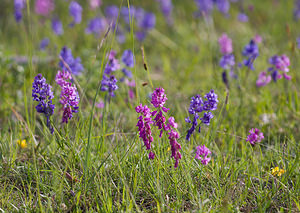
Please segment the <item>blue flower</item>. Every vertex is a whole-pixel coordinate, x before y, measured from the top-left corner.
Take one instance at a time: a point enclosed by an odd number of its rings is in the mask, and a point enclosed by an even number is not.
[[[81,64],[81,60],[78,56],[75,60],[72,54],[71,49],[68,49],[66,46],[62,48],[60,55],[63,60],[64,61],[60,61],[59,65],[63,71],[69,71],[67,67],[66,67],[64,63],[65,63],[68,65],[72,72],[72,74],[77,75],[81,74],[81,73],[84,69],[83,65]]]
[[[125,50],[123,53],[122,58],[122,62],[128,67],[133,67],[134,65],[134,56],[131,50]]]
[[[96,35],[100,35],[105,29],[106,24],[105,20],[99,17],[98,17],[91,19],[89,22],[87,27],[85,31],[88,34],[94,33],[92,34]]]
[[[78,24],[81,23],[82,15],[82,8],[80,4],[75,1],[72,1],[70,4],[69,8],[69,12],[70,16],[74,17],[73,18],[73,22],[71,25],[75,24],[73,23]]]
[[[45,38],[41,40],[43,41],[40,42],[40,50],[45,50],[45,49],[49,44],[50,41],[49,38]]]
[[[52,25],[52,29],[56,35],[62,35],[64,32],[63,28],[62,23],[59,19],[55,18],[53,18],[52,20],[51,27]]]

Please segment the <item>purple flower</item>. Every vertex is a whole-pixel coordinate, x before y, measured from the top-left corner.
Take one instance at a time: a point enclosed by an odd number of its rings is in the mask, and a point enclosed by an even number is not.
[[[300,49],[300,38],[299,36],[296,40],[297,44],[297,48]]]
[[[120,65],[118,59],[116,59],[116,53],[113,49],[112,51],[110,51],[107,64],[106,65],[104,71],[105,74],[107,75],[111,74],[111,72],[115,71],[120,69]]]
[[[156,88],[152,94],[152,98],[151,102],[154,107],[157,108],[161,107],[164,108],[164,105],[167,99],[165,92],[164,94],[164,89],[162,88]],[[166,109],[165,107],[164,111]]]
[[[126,77],[130,78],[134,77],[132,75],[132,72],[130,70],[123,68],[122,71]]]
[[[81,23],[82,15],[82,8],[80,4],[75,1],[72,1],[70,4],[69,8],[69,12],[70,16],[74,17],[73,18],[73,22],[71,25],[75,24],[73,23],[78,24]]]
[[[162,111],[167,112],[168,109],[164,111],[164,104],[167,99],[163,88],[158,88],[153,91],[152,96],[152,103],[156,110],[151,112],[147,105],[143,106],[142,104],[136,107],[136,112],[142,115],[138,117],[138,122],[137,124],[140,138],[142,138],[147,150],[151,150],[151,142],[153,142],[153,138],[151,134],[151,125],[157,127],[160,131],[160,138],[164,132],[170,136],[168,137],[171,147],[172,154],[170,158],[174,158],[175,162],[174,168],[177,168],[179,161],[182,157],[180,152],[181,146],[177,141],[179,135],[176,130],[178,125],[177,124],[174,117],[169,118],[166,124],[166,119]],[[154,159],[154,153],[150,152],[149,155],[149,159]]]
[[[106,18],[110,20],[111,21],[116,21],[118,17],[119,12],[119,8],[115,5],[113,5],[106,7],[105,12],[105,14]]]
[[[255,59],[259,56],[259,50],[257,44],[253,41],[255,40],[251,40],[244,48],[243,53],[242,51],[243,56],[249,57],[243,61],[244,66],[246,66],[253,70],[254,70],[253,63]]]
[[[228,54],[232,53],[233,50],[232,45],[232,40],[226,35],[228,34],[223,33],[221,37],[220,37],[218,41],[220,46],[220,52],[225,55]]]
[[[255,144],[261,142],[262,139],[264,139],[264,136],[262,132],[260,132],[260,130],[256,128],[255,129],[253,128],[248,132],[251,133],[247,136],[247,140],[245,141],[248,141],[252,146],[257,145]]]
[[[195,159],[196,159],[200,160],[203,165],[207,165],[211,159],[211,158],[207,156],[212,153],[211,152],[205,145],[200,146],[196,147],[196,154]]]
[[[106,24],[105,20],[99,17],[98,17],[91,19],[88,24],[87,28],[85,30],[86,33],[89,34],[93,33],[94,35],[98,36],[105,30]]]
[[[22,19],[22,10],[25,8],[26,4],[25,0],[14,0],[14,6],[15,14],[15,18],[16,22],[20,22]]]
[[[130,13],[131,17],[129,17],[129,8],[125,6],[121,8],[121,12],[120,13],[122,17],[125,22],[125,23],[130,24],[130,18],[132,18],[134,16],[135,12],[135,8],[136,7],[130,6]]]
[[[51,23],[52,29],[56,35],[62,35],[64,32],[63,28],[62,23],[59,19],[55,18],[53,19],[52,20],[52,25]]]
[[[218,99],[217,93],[216,95],[214,92],[214,90],[212,90],[203,97],[207,99],[208,100],[204,102],[204,110],[208,111],[210,111],[208,110],[213,111],[217,109]]]
[[[300,17],[300,0],[295,0],[294,7],[294,17],[297,21]]]
[[[117,80],[114,75],[110,75],[108,78],[106,75],[103,75],[103,78],[101,82],[101,91],[108,91],[110,96],[113,97],[115,96],[114,91],[118,89],[118,87],[116,83],[117,83]]]
[[[198,8],[200,15],[209,16],[211,13],[213,9],[213,1],[211,0],[195,0],[195,2]]]
[[[221,67],[226,70],[232,70],[235,64],[235,58],[233,54],[225,54],[227,55],[223,55],[221,58],[219,63],[220,67]]]
[[[172,0],[156,0],[160,3],[160,7],[162,12],[166,19],[168,24],[172,24],[172,19],[171,15],[173,7]]]
[[[248,16],[244,13],[239,13],[237,18],[239,18],[237,19],[241,22],[248,22]]]
[[[258,77],[258,81],[257,79],[256,84],[257,87],[261,87],[267,85],[272,79],[270,75],[267,75],[267,72],[264,71],[260,73]]]
[[[46,116],[47,120],[47,124],[46,124],[52,135],[54,131],[54,130],[51,124],[50,123],[50,116],[53,115],[54,110],[56,105],[52,104],[52,99],[54,98],[53,93],[51,90],[52,87],[46,83],[46,79],[41,75],[43,74],[38,74],[35,78],[32,87],[32,96],[34,101],[38,101],[40,103],[35,107],[37,111],[37,112],[42,113]]]
[[[203,124],[210,125],[210,120],[214,117],[212,113],[210,112],[205,112],[203,115],[203,117],[199,119],[201,120]]]
[[[138,127],[139,135],[139,137],[143,139],[144,145],[145,145],[147,150],[150,150],[151,148],[151,142],[153,142],[153,139],[151,131],[151,125],[153,122],[151,118],[151,112],[147,105],[144,106],[141,104],[135,108],[137,113],[141,114],[142,115],[138,117],[138,122],[136,126]],[[152,159],[154,158],[149,158]]]
[[[54,1],[52,0],[36,0],[35,5],[35,12],[40,15],[47,16],[51,13],[50,12],[54,10]]]
[[[190,101],[189,113],[194,116],[193,123],[189,117],[185,119],[186,122],[192,124],[191,128],[188,131],[186,136],[186,140],[189,140],[194,131],[195,131],[198,124],[199,114],[197,114],[203,112],[201,111],[206,111],[200,119],[201,120],[203,124],[209,125],[210,121],[213,117],[212,113],[209,111],[213,111],[217,109],[218,100],[218,96],[214,92],[214,90],[212,90],[204,96],[204,102],[200,95],[196,95],[196,96],[192,98],[191,103]],[[200,134],[201,129],[200,125],[199,126],[198,131]]]
[[[45,49],[49,44],[50,41],[49,38],[45,38],[41,40],[40,45],[40,50],[45,50]]]
[[[196,96],[191,98],[190,106],[188,112],[189,110],[190,115],[191,114],[199,113],[203,111],[203,103],[204,103],[200,95],[196,95]]]
[[[134,67],[134,56],[131,50],[125,50],[123,53],[122,58],[122,62],[128,67]]]
[[[72,79],[70,73],[67,71],[58,71],[58,72],[55,79],[57,84],[61,87],[60,103],[63,105],[63,110],[62,123],[68,123],[69,120],[73,117],[73,113],[77,113],[79,108],[78,106],[80,99],[75,84],[74,87],[70,81]]]
[[[149,159],[153,159],[152,160],[155,158],[155,154],[151,151],[149,153]]]
[[[71,71],[72,71],[72,74],[77,75],[81,74],[84,69],[81,63],[81,60],[78,56],[75,60],[74,58],[72,54],[72,53],[71,49],[69,49],[65,46],[64,46],[61,51],[60,56],[63,60],[60,61],[59,65],[64,72],[66,70]],[[66,64],[69,66],[70,70],[69,70],[68,69],[65,64]]]
[[[140,27],[146,30],[150,30],[154,28],[155,27],[156,19],[155,15],[152,13],[145,13],[144,18],[143,16],[143,21],[141,23]]]
[[[215,3],[219,11],[224,14],[228,14],[230,7],[230,2],[227,0],[214,0]]]
[[[137,31],[135,35],[136,35],[136,36],[139,41],[143,41],[146,37],[147,33],[144,31]]]
[[[181,149],[181,145],[177,142],[177,140],[179,137],[179,136],[178,132],[172,129],[168,134],[169,134],[169,140],[171,148],[171,158],[174,158],[175,162],[174,168],[177,168],[179,163],[179,161],[182,157],[180,152],[178,151]]]
[[[193,122],[190,122],[192,121],[188,118],[187,118],[184,120],[188,123],[192,123],[192,125],[190,129],[188,131],[186,136],[186,140],[190,140],[191,135],[192,135],[196,128],[198,124],[199,115],[196,113],[194,116]],[[200,125],[199,127],[199,133],[201,130]]]

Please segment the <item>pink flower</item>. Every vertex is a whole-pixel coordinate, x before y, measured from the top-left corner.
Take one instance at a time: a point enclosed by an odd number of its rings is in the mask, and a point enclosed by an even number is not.
[[[52,0],[36,0],[35,5],[35,12],[40,15],[47,16],[51,13],[50,12],[54,10],[54,1]]]
[[[252,146],[257,145],[255,144],[261,142],[262,139],[264,139],[264,136],[262,132],[260,132],[260,130],[256,128],[255,129],[253,128],[248,132],[251,133],[247,136],[247,140],[245,141],[248,141]]]
[[[102,2],[101,0],[89,0],[90,8],[93,9],[93,10],[99,8],[97,7],[101,7],[99,6],[103,3]]]
[[[224,33],[219,39],[220,51],[223,54],[228,54],[232,53],[233,49],[232,46],[232,40],[227,36],[228,35]]]
[[[264,71],[260,73],[258,77],[258,81],[257,79],[256,84],[257,87],[261,87],[267,85],[272,79],[270,75],[266,75],[268,74]]]
[[[258,44],[262,42],[262,37],[260,35],[256,34],[254,38],[255,43],[257,43]]]
[[[196,154],[195,159],[196,159],[200,160],[203,165],[207,165],[208,163],[211,159],[211,158],[207,156],[212,153],[211,152],[205,145],[203,145],[201,146],[196,147]]]

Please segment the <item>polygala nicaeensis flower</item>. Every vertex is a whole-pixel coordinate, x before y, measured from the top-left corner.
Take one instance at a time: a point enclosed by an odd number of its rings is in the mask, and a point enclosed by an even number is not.
[[[192,125],[190,129],[188,131],[186,136],[186,140],[189,140],[192,134],[196,129],[198,125],[198,119],[202,121],[203,124],[209,125],[210,121],[213,117],[213,114],[209,111],[213,111],[217,109],[218,102],[218,98],[217,94],[214,93],[214,90],[212,90],[204,96],[204,101],[200,95],[197,95],[191,98],[190,106],[188,110],[189,114],[193,115],[193,121],[188,117],[184,120],[188,123],[191,123]],[[207,111],[203,113],[203,117],[200,118],[199,113],[204,112],[202,111]],[[200,132],[201,131],[201,127],[199,124],[198,132]]]
[[[38,74],[35,78],[33,83],[32,86],[32,94],[33,100],[39,102],[38,105],[34,108],[36,108],[37,112],[42,113],[46,116],[47,122],[46,124],[52,134],[54,130],[50,122],[50,116],[53,115],[54,109],[55,109],[55,105],[51,102],[54,97],[53,93],[51,90],[52,87],[48,84],[46,83],[46,79],[41,75],[43,74]]]
[[[71,74],[77,75],[81,74],[84,69],[82,63],[81,65],[81,61],[80,57],[77,57],[76,59],[73,57],[71,49],[69,49],[65,46],[64,46],[61,51],[60,54],[61,59],[59,63],[60,68],[61,66],[62,71],[70,71],[73,73]],[[68,67],[66,66],[67,64],[68,66]]]
[[[211,152],[205,145],[200,146],[196,147],[196,154],[195,159],[196,159],[200,160],[203,165],[207,165],[211,159],[211,158],[207,156],[212,153]]]
[[[249,132],[249,136],[248,134],[247,138],[246,142],[247,141],[253,146],[262,141],[263,138],[264,140],[264,136],[262,132],[260,132],[260,130],[256,128],[252,128]]]
[[[63,110],[62,123],[68,123],[69,120],[73,117],[73,113],[77,113],[79,107],[78,107],[80,99],[75,85],[72,85],[71,80],[72,79],[71,74],[67,71],[58,71],[58,72],[55,79],[57,84],[61,87],[60,103],[63,105]]]
[[[136,107],[136,112],[142,115],[138,117],[138,122],[137,124],[140,138],[142,138],[147,150],[151,149],[151,142],[153,142],[153,138],[151,130],[151,127],[157,127],[160,132],[159,137],[162,137],[163,133],[167,134],[171,148],[171,152],[172,152],[171,156],[175,161],[174,167],[177,168],[179,163],[179,161],[182,157],[180,152],[181,146],[178,142],[179,134],[177,130],[178,125],[175,121],[174,116],[167,119],[163,113],[168,111],[169,109],[164,107],[165,101],[167,100],[166,95],[163,88],[157,88],[152,92],[151,102],[155,109],[151,112],[147,105],[143,106],[142,104]],[[149,159],[155,159],[155,154],[151,151],[149,153]]]

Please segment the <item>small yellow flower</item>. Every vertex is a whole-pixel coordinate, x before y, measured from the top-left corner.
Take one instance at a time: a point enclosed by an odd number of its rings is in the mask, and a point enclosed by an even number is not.
[[[24,140],[20,141],[22,140],[18,140],[17,142],[19,146],[23,149],[27,147],[27,143],[25,139]]]
[[[279,169],[279,167],[274,167],[276,168],[272,168],[271,173],[273,176],[278,176],[279,177],[283,174],[285,173],[284,169]]]

